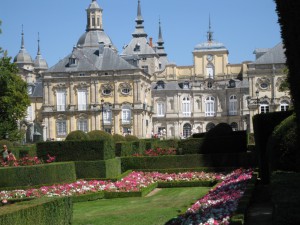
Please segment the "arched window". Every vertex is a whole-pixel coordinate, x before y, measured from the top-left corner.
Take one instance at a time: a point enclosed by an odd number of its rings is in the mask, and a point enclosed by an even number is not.
[[[235,95],[231,95],[233,96],[230,96],[229,103],[229,115],[237,115],[237,104],[238,106],[237,101],[237,97]]]
[[[205,104],[206,108],[205,109],[205,116],[210,117],[215,116],[215,98],[211,96],[210,96],[206,98]]]
[[[287,111],[289,108],[289,102],[286,100],[282,100],[280,103],[280,111]]]
[[[165,103],[161,102],[157,102],[157,115],[158,117],[162,117],[165,116]]]
[[[188,137],[191,135],[191,125],[187,123],[185,125],[184,123],[183,130],[183,137],[187,138]]]
[[[260,113],[269,113],[269,102],[267,101],[264,101],[260,102]]]
[[[207,65],[206,69],[207,77],[213,79],[214,79],[214,65],[210,63],[208,64]]]
[[[130,106],[126,106],[128,105],[122,107],[122,124],[130,124],[131,120],[131,110]]]
[[[206,127],[206,132],[207,132],[216,126],[215,125],[215,124],[211,122],[207,124]]]
[[[190,99],[188,97],[184,97],[182,103],[182,108],[183,116],[190,117],[191,115],[191,106]]]
[[[238,129],[238,124],[235,122],[233,122],[229,125],[231,126],[233,131],[237,131]]]

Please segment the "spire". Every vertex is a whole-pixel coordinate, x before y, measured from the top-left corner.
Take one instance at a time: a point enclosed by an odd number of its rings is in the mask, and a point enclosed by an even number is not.
[[[162,37],[161,24],[160,17],[159,20],[159,29],[158,42],[156,43],[161,44],[159,43],[163,44],[164,42]]]
[[[156,49],[157,49],[156,51],[160,57],[165,56],[167,56],[166,52],[165,54],[164,45],[164,41],[162,35],[161,24],[160,17],[159,19],[159,31],[157,44]]]
[[[38,34],[38,50],[37,55],[41,55],[40,50],[40,44],[39,31]]]
[[[34,64],[35,69],[43,70],[47,70],[48,69],[48,65],[46,61],[42,56],[40,50],[40,40],[39,31],[38,34],[38,48],[37,55],[35,59]]]
[[[211,30],[211,24],[210,13],[209,16],[209,29],[207,33],[207,38],[208,42],[212,42],[213,40],[213,32]]]
[[[24,37],[23,24],[22,25],[22,31],[21,36],[22,34],[21,43],[21,49],[24,49],[25,48],[24,41]]]
[[[136,20],[135,18],[136,23],[136,27],[135,32],[131,35],[134,37],[145,37],[149,36],[145,33],[143,23],[144,22],[141,11],[141,5],[140,0],[138,0],[137,15]]]

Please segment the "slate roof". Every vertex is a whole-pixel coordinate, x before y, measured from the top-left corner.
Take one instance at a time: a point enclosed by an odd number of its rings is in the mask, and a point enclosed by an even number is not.
[[[112,48],[102,45],[98,48],[74,48],[72,53],[67,56],[49,69],[45,72],[74,72],[81,71],[79,72],[90,71],[121,70],[134,69],[138,68],[130,64],[118,55]],[[71,57],[76,59],[76,65],[70,65],[69,62]]]
[[[274,47],[270,49],[264,54],[261,56],[255,61],[254,60],[254,64],[271,64],[286,63],[286,58],[284,52],[284,48],[282,43],[279,43]]]
[[[38,82],[34,83],[33,87],[33,91],[31,95],[28,96],[30,97],[35,97],[33,98],[39,97],[43,97],[43,85],[41,81],[36,81]]]

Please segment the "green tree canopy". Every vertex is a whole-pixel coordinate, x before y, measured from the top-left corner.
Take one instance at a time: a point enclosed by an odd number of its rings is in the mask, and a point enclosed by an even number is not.
[[[8,57],[3,51],[0,55],[0,140],[6,136],[6,132],[10,134],[10,139],[13,139],[13,136],[16,137],[17,129],[17,121],[23,118],[26,114],[26,110],[30,103],[29,97],[27,93],[27,86],[26,82],[22,80],[18,74],[18,69],[15,63],[11,63],[11,57]]]

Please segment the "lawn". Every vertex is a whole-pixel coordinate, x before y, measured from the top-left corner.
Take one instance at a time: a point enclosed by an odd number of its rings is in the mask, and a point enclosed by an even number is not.
[[[153,195],[148,197],[144,197],[109,199],[104,199],[88,202],[75,203],[73,213],[73,224],[78,225],[121,225],[162,225],[172,218],[185,211],[189,207],[200,198],[206,194],[211,188],[207,187],[190,187],[186,188],[167,188],[161,189]]]

